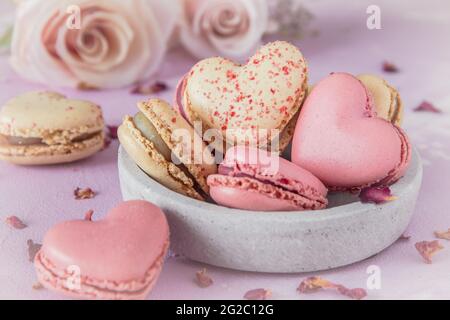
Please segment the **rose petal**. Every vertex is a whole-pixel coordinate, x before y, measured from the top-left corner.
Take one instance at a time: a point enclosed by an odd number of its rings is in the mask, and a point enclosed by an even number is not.
[[[74,195],[76,200],[80,200],[91,199],[97,194],[90,188],[81,189],[79,187],[74,190]]]
[[[392,63],[385,61],[382,66],[383,71],[390,73],[395,73],[399,72],[399,70],[397,66]]]
[[[321,289],[331,288],[335,285],[329,281],[319,277],[310,277],[302,281],[297,289],[300,293],[310,293],[315,292]]]
[[[350,298],[360,300],[367,296],[366,290],[362,288],[358,288],[350,289],[342,285],[333,283],[333,282],[327,280],[320,277],[314,276],[316,277],[310,277],[302,281],[297,289],[298,293],[310,293],[315,292],[321,289],[335,289],[341,294]]]
[[[366,297],[367,295],[366,289],[360,288],[349,289],[341,285],[337,285],[336,287],[339,293],[352,299],[360,300]]]
[[[213,280],[212,279],[207,273],[206,269],[205,268],[197,272],[196,273],[196,283],[197,283],[199,287],[204,288],[211,286],[213,284]]]
[[[100,89],[99,87],[92,85],[89,84],[85,82],[79,82],[77,85],[77,89],[81,91],[95,91]]]
[[[136,94],[145,95],[156,94],[160,93],[169,89],[168,85],[165,83],[161,82],[157,82],[153,84],[148,86],[142,85],[138,85],[131,90],[131,94]]]
[[[33,240],[29,239],[28,241],[27,239],[28,253],[29,261],[32,262],[34,261],[35,256],[40,249],[41,249],[42,245],[38,243],[34,243]]]
[[[109,125],[107,126],[108,132],[108,137],[114,140],[115,140],[119,137],[117,135],[118,127],[119,126],[113,126]]]
[[[86,212],[84,216],[84,220],[88,221],[92,221],[92,217],[94,213],[94,211],[92,210],[90,210]]]
[[[5,220],[6,223],[12,227],[16,229],[23,229],[27,227],[27,226],[21,219],[16,216],[8,216]]]
[[[405,241],[410,240],[411,236],[410,235],[406,235],[404,234],[400,236],[398,240],[400,240]]]
[[[397,199],[396,197],[392,196],[391,191],[389,187],[368,187],[362,189],[359,196],[361,200],[361,202],[365,203],[369,203],[369,202],[377,204],[386,203],[384,202],[392,201]]]
[[[441,239],[450,240],[450,227],[447,231],[441,232],[435,231],[434,233],[437,238]]]
[[[431,264],[432,262],[432,257],[435,253],[444,248],[439,242],[438,240],[433,240],[435,241],[426,241],[416,242],[415,247],[427,264]]]
[[[40,282],[38,282],[34,284],[32,286],[33,291],[34,290],[40,290],[44,289],[44,287]]]
[[[108,137],[107,136],[104,140],[104,145],[102,150],[104,150],[108,148],[111,144],[112,140]]]
[[[442,111],[436,107],[431,103],[427,101],[423,101],[419,106],[414,109],[414,111],[419,112],[426,112],[441,113]]]
[[[272,296],[272,292],[269,290],[261,288],[256,289],[250,290],[249,291],[245,293],[244,298],[248,300],[265,300],[271,297]]]

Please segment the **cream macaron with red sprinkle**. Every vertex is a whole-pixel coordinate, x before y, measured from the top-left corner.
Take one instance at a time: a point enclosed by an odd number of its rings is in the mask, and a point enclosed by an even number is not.
[[[0,111],[0,159],[19,165],[41,165],[67,163],[86,158],[96,153],[104,147],[104,122],[101,108],[97,105],[88,101],[67,99],[64,95],[54,92],[28,92],[9,100]]]
[[[282,41],[277,41],[263,46],[244,66],[224,58],[216,57],[203,60],[196,64],[182,81],[177,92],[176,107],[185,118],[190,122],[200,121],[203,125],[203,129],[216,129],[222,134],[228,146],[245,144],[249,140],[251,145],[267,149],[275,139],[279,139],[279,145],[271,150],[283,150],[291,140],[294,130],[297,116],[307,92],[307,67],[305,59],[299,49],[290,43]]]

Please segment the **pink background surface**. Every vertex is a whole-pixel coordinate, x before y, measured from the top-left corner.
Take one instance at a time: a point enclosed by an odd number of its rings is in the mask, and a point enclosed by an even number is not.
[[[263,274],[233,271],[204,265],[181,258],[169,258],[158,282],[149,299],[241,299],[247,290],[258,288],[272,289],[274,299],[318,299],[341,298],[333,293],[324,292],[307,295],[297,295],[296,289],[301,280],[307,276],[318,275],[350,287],[366,287],[368,265],[377,265],[381,271],[381,290],[368,290],[368,299],[414,298],[450,299],[450,241],[440,240],[445,249],[435,255],[433,265],[424,264],[414,247],[416,241],[433,239],[433,231],[450,228],[450,198],[448,194],[450,186],[450,44],[448,37],[450,30],[450,4],[446,1],[365,1],[351,2],[322,0],[305,2],[316,17],[311,27],[320,32],[296,42],[308,60],[310,68],[310,77],[312,84],[332,71],[345,71],[356,74],[368,72],[382,74],[381,65],[385,59],[398,64],[401,73],[384,75],[386,79],[399,88],[406,107],[404,126],[424,160],[424,181],[413,220],[407,233],[412,236],[410,240],[398,242],[383,252],[367,260],[343,268],[311,274]],[[55,299],[64,298],[45,290],[33,290],[32,286],[36,281],[33,265],[28,261],[26,240],[31,239],[39,243],[49,227],[62,220],[82,218],[85,211],[92,208],[96,213],[93,219],[100,218],[121,200],[116,163],[118,142],[114,141],[108,149],[91,158],[74,164],[39,168],[19,167],[0,162],[0,217],[2,221],[9,215],[18,215],[30,226],[22,231],[15,230],[0,222],[0,298],[13,299]],[[66,94],[71,97],[89,99],[101,105],[108,125],[118,125],[125,114],[135,114],[135,103],[145,97],[129,94],[129,89],[115,91],[87,92],[51,88]],[[6,57],[0,57],[0,105],[19,93],[45,87],[23,81],[10,69]],[[168,83],[172,89],[181,75],[187,71],[196,61],[181,51],[169,54],[157,78]],[[379,4],[382,15],[382,30],[369,31],[366,27],[366,7],[371,4]],[[215,285],[205,289],[198,288],[193,281],[196,270],[207,267]],[[99,193],[93,200],[75,201],[72,192],[77,187],[91,187]],[[411,112],[425,98],[443,109],[443,114]],[[171,101],[173,90],[169,90],[160,96]]]

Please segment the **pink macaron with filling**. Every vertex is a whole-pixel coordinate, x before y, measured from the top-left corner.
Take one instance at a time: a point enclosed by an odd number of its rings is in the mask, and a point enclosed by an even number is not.
[[[152,289],[160,273],[169,244],[169,229],[166,218],[160,208],[146,201],[138,200],[123,202],[109,212],[106,217],[98,221],[92,221],[89,214],[84,220],[76,220],[59,223],[50,229],[45,236],[42,247],[35,257],[35,267],[39,281],[44,287],[75,298],[92,299],[144,299]]]
[[[291,162],[262,150],[250,147],[239,146],[228,149],[225,158],[219,168],[219,173],[209,176],[207,181],[210,188],[210,194],[214,201],[221,205],[232,208],[256,211],[297,211],[323,209],[327,206],[327,189],[322,182],[309,172]]]
[[[396,125],[377,116],[373,100],[369,91],[360,80],[350,74],[344,73],[333,73],[322,80],[317,84],[309,95],[303,106],[296,128],[292,144],[292,161],[314,174],[331,190],[344,191],[355,191],[371,185],[389,185],[394,183],[404,175],[411,159],[411,146],[405,132]]]

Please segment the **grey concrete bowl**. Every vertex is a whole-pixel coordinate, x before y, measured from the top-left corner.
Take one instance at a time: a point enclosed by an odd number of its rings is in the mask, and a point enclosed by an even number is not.
[[[291,273],[324,270],[346,265],[365,259],[385,249],[398,239],[406,229],[413,213],[422,178],[422,165],[418,153],[414,150],[411,164],[406,175],[391,188],[398,199],[381,205],[361,204],[355,196],[339,193],[330,196],[330,208],[318,211],[298,212],[278,212],[270,213],[236,210],[194,200],[171,191],[150,178],[138,168],[121,147],[118,164],[122,192],[124,200],[137,199],[144,199],[154,203],[162,208],[166,214],[170,225],[172,250],[193,260],[217,266],[234,269],[259,272]]]

